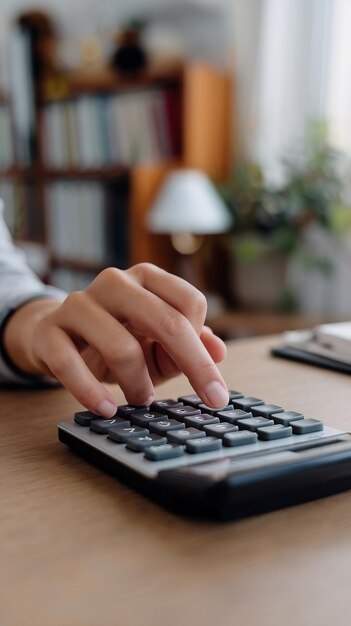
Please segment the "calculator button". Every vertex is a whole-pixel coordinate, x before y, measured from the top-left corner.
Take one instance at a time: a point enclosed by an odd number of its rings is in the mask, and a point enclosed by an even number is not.
[[[118,427],[113,427],[109,429],[108,434],[109,439],[119,443],[126,443],[129,438],[148,435],[148,430],[137,426],[116,426]]]
[[[204,431],[209,435],[222,438],[223,437],[225,433],[236,431],[238,430],[238,426],[235,426],[229,423],[221,422],[220,422],[216,424],[206,425],[204,427]]]
[[[191,427],[183,430],[170,431],[167,435],[167,437],[170,442],[175,443],[181,444],[190,439],[202,438],[206,436],[205,432],[196,428]]]
[[[196,439],[186,441],[186,448],[187,452],[194,454],[212,451],[219,450],[222,446],[221,438],[210,436],[201,439]]]
[[[300,413],[292,411],[284,411],[284,412],[276,414],[275,413],[271,415],[271,419],[273,419],[275,423],[284,425],[285,426],[289,426],[292,421],[295,421],[304,419],[304,415]]]
[[[250,430],[255,432],[258,428],[266,426],[270,426],[274,425],[274,424],[273,420],[270,420],[266,418],[260,417],[251,417],[253,418],[242,419],[244,420],[239,420],[237,423],[240,429]]]
[[[216,416],[222,421],[226,421],[230,423],[235,424],[239,419],[250,418],[253,416],[251,412],[240,410],[242,409],[235,409],[231,406],[231,410],[217,411]]]
[[[158,419],[164,419],[164,414],[159,412],[148,412],[150,411],[143,413],[132,413],[129,417],[130,421],[134,424],[142,427],[147,428],[150,421]]]
[[[198,395],[194,394],[190,394],[192,395],[183,396],[178,398],[178,402],[182,402],[186,405],[189,405],[195,407],[202,403],[202,400]]]
[[[183,405],[183,403],[173,399],[167,398],[169,399],[160,400],[152,402],[150,409],[152,411],[157,411],[163,413],[164,413],[167,408],[171,407],[175,408]]]
[[[149,424],[149,428],[151,432],[154,432],[159,434],[163,434],[169,431],[174,430],[183,429],[185,428],[185,424],[174,419],[163,416],[163,419],[152,421]]]
[[[229,398],[230,399],[230,403],[232,403],[232,401],[236,399],[242,398],[245,396],[242,393],[235,390],[228,390]]]
[[[142,452],[152,445],[154,446],[161,445],[167,443],[167,439],[165,437],[161,437],[155,434],[151,433],[145,435],[134,437],[129,438],[127,442],[126,447],[131,450],[137,452]]]
[[[245,397],[238,399],[234,399],[232,403],[233,404],[235,408],[245,410],[251,410],[251,407],[265,404],[264,401],[254,397]]]
[[[86,427],[90,426],[91,420],[95,420],[99,417],[97,415],[89,411],[79,411],[81,412],[76,412],[74,416],[74,421],[78,424]]]
[[[269,404],[263,404],[252,408],[252,415],[255,416],[260,416],[268,418],[270,418],[273,413],[275,414],[277,413],[284,412],[283,408],[275,405]]]
[[[122,417],[128,417],[131,413],[136,412],[145,412],[150,408],[147,406],[138,406],[132,405],[126,404],[128,405],[124,405],[118,406],[116,415]]]
[[[174,418],[181,420],[184,420],[184,418],[190,416],[198,414],[200,414],[200,410],[196,408],[189,405],[184,405],[182,406],[173,408],[171,407],[166,409],[166,413],[169,417]]]
[[[220,410],[217,408],[208,407],[208,406],[204,404],[201,404],[197,407],[202,411],[200,412],[205,413],[211,415],[216,416],[219,411]],[[220,409],[222,411],[230,410],[234,407],[230,404]]]
[[[151,446],[145,450],[145,457],[153,461],[158,461],[170,459],[179,457],[184,455],[184,446],[168,443],[162,445],[156,446]]]
[[[302,419],[304,420],[292,421],[290,424],[292,428],[294,434],[298,435],[301,434],[306,434],[323,430],[323,424],[321,421],[314,419]]]
[[[284,426],[280,424],[276,424],[272,426],[261,427],[257,430],[258,438],[264,440],[273,440],[292,436],[292,426]]]
[[[220,421],[218,417],[213,416],[206,414],[198,414],[200,415],[196,415],[184,418],[184,421],[187,427],[193,427],[203,429],[204,425],[209,424],[217,423]]]
[[[130,422],[123,418],[115,417],[110,419],[99,419],[91,420],[90,425],[90,429],[95,432],[99,434],[108,434],[109,429],[114,426],[130,426]]]
[[[223,437],[223,445],[227,447],[233,447],[251,444],[256,442],[258,438],[257,433],[245,430],[240,431],[225,433]]]

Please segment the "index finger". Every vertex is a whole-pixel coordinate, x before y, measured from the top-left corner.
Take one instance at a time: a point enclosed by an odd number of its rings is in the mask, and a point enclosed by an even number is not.
[[[207,310],[207,302],[204,294],[195,287],[180,277],[169,273],[162,269],[150,263],[140,263],[127,270],[128,273],[136,277],[141,286],[153,293],[185,316],[190,322],[198,334],[200,334],[204,326]]]
[[[183,314],[153,293],[145,289],[120,270],[116,270],[105,275],[105,279],[92,284],[88,289],[111,314],[118,318],[128,322],[137,332],[156,341],[161,344],[180,369],[188,378],[194,389],[207,405],[214,407],[222,407],[228,404],[229,400],[227,388],[223,379],[218,369],[191,323]]]

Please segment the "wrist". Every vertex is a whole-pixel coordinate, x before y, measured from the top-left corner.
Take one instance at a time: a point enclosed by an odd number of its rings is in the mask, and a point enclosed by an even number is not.
[[[25,303],[16,310],[11,316],[5,325],[3,337],[3,345],[9,359],[17,369],[26,374],[33,375],[40,375],[49,373],[36,357],[35,346],[35,340],[36,330],[41,321],[46,317],[52,313],[61,305],[61,301],[45,298],[44,297],[35,299]]]

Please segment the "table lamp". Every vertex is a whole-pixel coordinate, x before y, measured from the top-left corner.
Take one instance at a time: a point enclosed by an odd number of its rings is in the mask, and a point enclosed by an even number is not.
[[[221,233],[228,231],[232,223],[232,218],[227,208],[208,178],[203,172],[193,169],[173,171],[166,179],[152,205],[146,219],[147,228],[154,234],[171,234],[172,245],[180,255],[180,273],[185,279],[194,284],[203,291],[206,291],[205,282],[200,276],[201,272],[195,270],[194,257],[196,252],[200,249],[205,235],[209,235]],[[191,257],[191,260],[187,261],[185,257]]]

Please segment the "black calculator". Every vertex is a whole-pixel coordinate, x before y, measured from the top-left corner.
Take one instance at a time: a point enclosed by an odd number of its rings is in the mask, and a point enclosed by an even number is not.
[[[84,458],[110,473],[174,512],[224,520],[247,516],[315,499],[351,488],[351,435],[324,425],[321,421],[231,389],[229,405],[220,411],[207,407],[196,394],[158,400],[147,406],[121,405],[112,419],[103,419],[88,411],[77,412],[73,420],[60,422],[58,426],[59,439]]]

